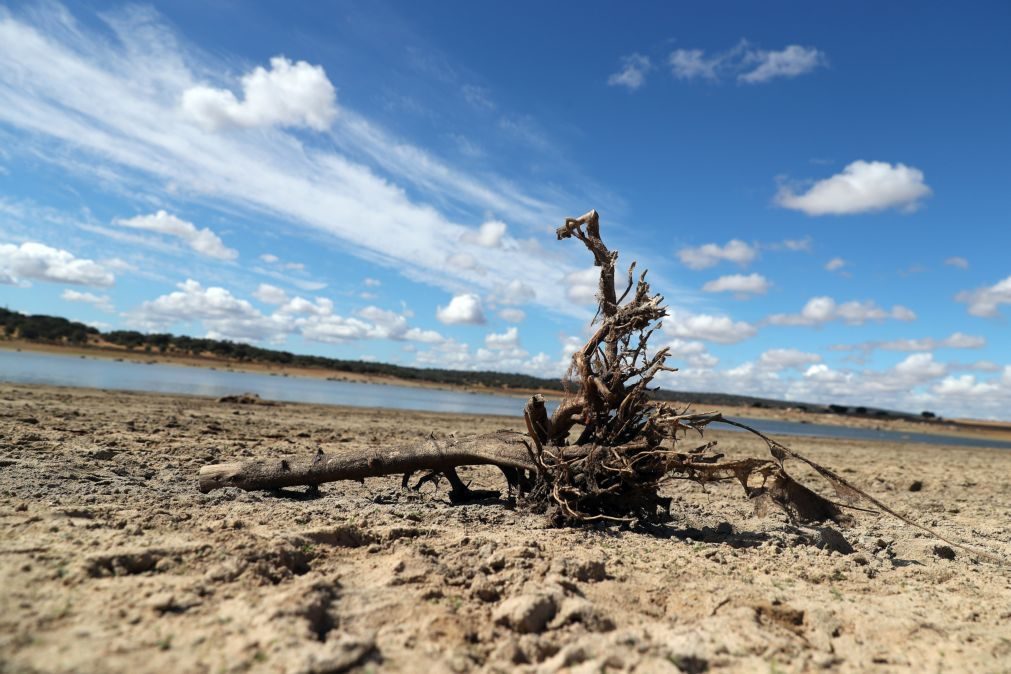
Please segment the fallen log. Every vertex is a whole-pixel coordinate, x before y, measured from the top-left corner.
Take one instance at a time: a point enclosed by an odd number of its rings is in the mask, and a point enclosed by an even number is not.
[[[265,490],[304,485],[313,486],[332,481],[356,480],[393,474],[408,474],[422,470],[446,473],[453,482],[452,472],[456,467],[468,465],[494,465],[504,469],[535,470],[536,466],[529,449],[529,436],[512,431],[499,432],[465,438],[452,438],[442,441],[431,438],[420,444],[401,448],[379,447],[362,450],[347,450],[332,454],[318,453],[311,457],[290,457],[261,461],[248,461],[206,465],[199,470],[199,490],[205,493],[224,487],[236,487],[246,490]]]

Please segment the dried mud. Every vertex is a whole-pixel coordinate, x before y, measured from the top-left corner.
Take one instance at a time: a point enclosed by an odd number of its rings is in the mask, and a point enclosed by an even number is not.
[[[429,435],[521,428],[521,420],[285,404],[276,406],[227,404],[200,398],[0,384],[0,671],[7,672],[601,672],[845,672],[1011,672],[1011,578],[1008,567],[978,560],[894,520],[858,512],[852,527],[800,527],[779,516],[755,517],[737,485],[672,482],[675,522],[654,534],[607,529],[558,530],[502,501],[451,507],[444,489],[403,492],[398,477],[325,485],[318,496],[293,491],[283,495],[225,490],[202,495],[196,488],[197,469],[215,461],[414,441]],[[908,444],[877,444],[804,438],[785,442],[855,482],[902,512],[1007,559],[1011,556],[1011,452]],[[728,456],[762,455],[764,446],[738,433],[712,433]],[[494,468],[461,470],[477,487],[505,488]]]

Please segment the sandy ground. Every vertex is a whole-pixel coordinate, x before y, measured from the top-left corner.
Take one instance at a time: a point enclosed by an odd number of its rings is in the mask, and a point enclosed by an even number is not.
[[[447,504],[444,487],[404,493],[395,478],[326,485],[318,498],[225,490],[204,495],[196,490],[196,472],[204,463],[418,440],[429,435],[517,428],[516,420],[286,404],[276,407],[225,404],[198,398],[0,384],[0,672],[555,672],[1011,672],[1011,573],[1009,567],[980,561],[957,549],[952,560],[934,550],[939,542],[889,518],[860,514],[851,528],[793,526],[780,516],[756,518],[737,487],[677,482],[668,487],[678,519],[665,531],[653,535],[612,529],[558,530],[502,501],[455,507]],[[1008,559],[1011,555],[1011,451],[803,439],[786,443],[844,474],[901,511]],[[714,433],[726,453],[762,455],[763,448],[738,434]],[[472,469],[462,474],[483,487],[503,484],[492,469]]]

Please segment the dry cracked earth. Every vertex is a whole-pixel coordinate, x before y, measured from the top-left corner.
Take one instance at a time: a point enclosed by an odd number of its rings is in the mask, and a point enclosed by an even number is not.
[[[449,505],[445,485],[404,492],[397,477],[324,485],[319,495],[197,491],[196,473],[204,463],[417,441],[427,436],[520,427],[518,420],[287,404],[275,406],[226,404],[203,398],[0,384],[0,672],[1011,672],[1011,576],[1008,565],[978,559],[886,516],[858,513],[853,527],[795,525],[779,515],[757,518],[736,485],[672,482],[676,519],[667,529],[648,534],[611,528],[557,529],[503,500],[463,506]],[[1011,556],[1011,451],[786,438],[787,444],[848,477],[900,511],[1006,560]],[[763,455],[764,448],[738,433],[713,433],[727,455]],[[479,487],[505,487],[493,469],[469,469],[460,474]]]

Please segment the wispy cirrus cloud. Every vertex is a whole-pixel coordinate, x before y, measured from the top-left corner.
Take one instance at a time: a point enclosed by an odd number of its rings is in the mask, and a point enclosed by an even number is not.
[[[318,110],[317,96],[289,96],[288,81],[308,77],[320,91],[323,71],[275,60],[269,69],[255,66],[236,81],[218,61],[188,46],[150,11],[138,9],[104,15],[112,36],[77,25],[68,12],[48,7],[25,16],[0,14],[0,124],[16,129],[21,151],[56,143],[62,151],[38,153],[55,161],[74,161],[79,166],[118,173],[155,191],[171,185],[174,199],[194,198],[265,215],[332,237],[334,246],[455,293],[470,288],[490,291],[507,281],[532,277],[545,279],[530,301],[568,315],[585,314],[566,300],[559,281],[575,268],[566,260],[574,252],[515,246],[487,247],[465,240],[476,224],[458,216],[463,211],[508,213],[511,222],[540,226],[563,215],[547,202],[505,179],[456,170],[427,152],[394,137],[346,107],[333,119]],[[242,90],[242,97],[217,97],[222,118],[215,123],[199,123],[185,94],[201,88],[222,91]],[[317,144],[288,127],[295,124],[325,133],[330,142]],[[447,257],[472,256],[474,267],[445,265]],[[410,197],[407,186],[424,191],[432,204]]]
[[[649,58],[641,54],[635,53],[621,58],[622,66],[620,70],[610,75],[606,83],[611,86],[621,86],[630,91],[636,91],[645,84],[647,74],[652,68],[652,64]]]
[[[714,82],[733,77],[738,83],[759,84],[779,78],[793,78],[813,71],[827,65],[827,57],[823,52],[813,47],[789,45],[780,50],[764,50],[756,48],[746,40],[741,40],[738,44],[728,50],[709,53],[700,48],[676,49],[668,55],[668,64],[674,77],[681,80],[706,80]]]

